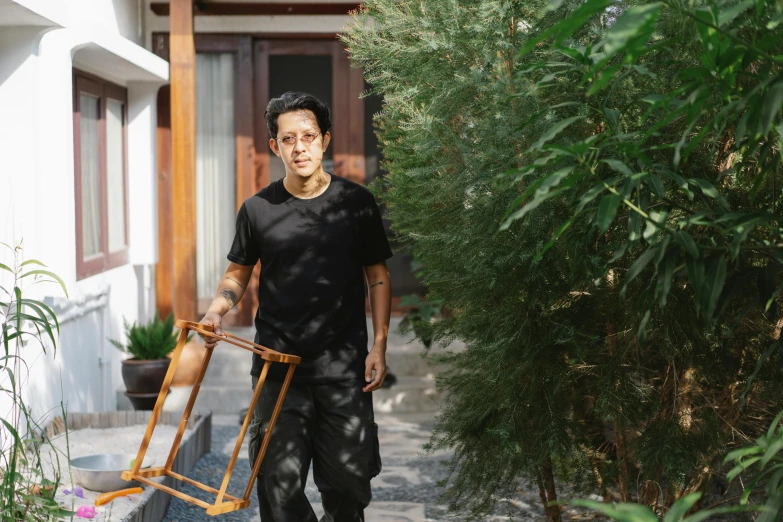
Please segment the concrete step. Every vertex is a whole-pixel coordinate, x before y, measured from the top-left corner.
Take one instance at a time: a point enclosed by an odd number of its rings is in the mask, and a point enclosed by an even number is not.
[[[411,335],[402,336],[398,332],[400,317],[392,317],[390,325],[390,333],[387,343],[387,364],[391,372],[400,377],[423,377],[432,376],[445,369],[444,365],[433,362],[433,354],[442,353],[443,349],[433,349],[429,354],[425,354],[425,348],[421,343],[414,341]],[[236,383],[248,378],[253,354],[245,350],[222,342],[215,348],[204,382],[206,384]],[[228,328],[229,333],[249,340],[253,340],[255,333],[254,327]],[[458,351],[465,348],[461,343],[454,343],[447,350],[452,351]],[[368,324],[368,332],[372,332],[371,318],[367,318]]]
[[[203,382],[206,385],[236,384],[236,383],[250,380],[249,372],[252,365],[251,354],[241,349],[231,349],[234,347],[218,345],[213,354]],[[389,349],[386,355],[386,361],[389,371],[398,377],[432,377],[446,370],[447,366],[434,360],[433,356],[424,353],[411,350],[402,351]]]
[[[398,377],[398,383],[391,387],[372,392],[375,411],[379,413],[399,413],[438,412],[437,395],[434,379],[426,377]],[[230,383],[210,384],[202,383],[194,408],[195,411],[210,411],[217,415],[236,415],[250,403],[252,396],[250,377],[246,376],[241,380]],[[180,411],[184,410],[193,387],[173,387],[168,395],[164,404],[164,411]],[[117,390],[118,410],[129,410],[133,408],[122,390]],[[244,380],[246,384],[236,384]]]

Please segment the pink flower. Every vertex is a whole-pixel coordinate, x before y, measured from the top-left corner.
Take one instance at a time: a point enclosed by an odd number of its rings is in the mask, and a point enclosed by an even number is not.
[[[95,506],[79,506],[76,512],[76,516],[83,518],[91,519],[95,517]]]

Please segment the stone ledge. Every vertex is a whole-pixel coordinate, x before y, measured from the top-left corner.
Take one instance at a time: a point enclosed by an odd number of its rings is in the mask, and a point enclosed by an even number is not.
[[[66,421],[59,417],[55,418],[45,429],[47,435],[52,438],[65,432],[65,425],[72,431],[89,428],[98,429],[119,428],[128,426],[147,425],[151,416],[152,411],[116,411],[114,412],[88,413],[68,413]],[[196,412],[192,413],[188,422],[188,429],[185,433],[172,467],[173,472],[183,475],[187,475],[203,455],[211,451],[212,423],[212,412]],[[144,486],[139,505],[117,522],[159,522],[164,518],[170,502],[171,496],[155,488]],[[162,412],[157,425],[179,426],[182,416],[182,412]],[[177,490],[181,490],[181,483],[169,477],[163,477],[161,483]],[[135,453],[139,448],[134,448],[130,453]]]

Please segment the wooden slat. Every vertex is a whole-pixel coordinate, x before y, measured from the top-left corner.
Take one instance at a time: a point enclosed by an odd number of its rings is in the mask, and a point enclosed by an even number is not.
[[[141,469],[138,473],[135,474],[131,471],[126,471],[121,474],[122,479],[130,481],[134,479],[134,476],[140,476],[146,478],[152,478],[161,476],[165,476],[167,473],[164,467],[160,466],[161,467],[154,467],[145,469]]]
[[[199,323],[195,323],[180,321],[176,323],[186,323],[186,327],[190,330],[197,333],[207,335],[220,341],[228,343],[260,355],[265,360],[275,362],[295,364],[299,364],[301,358],[297,356],[281,353],[263,346],[245,340],[225,332],[223,336],[219,336],[196,326]]]
[[[219,493],[219,490],[201,483],[179,474],[171,471],[165,474],[175,479],[186,483],[210,493],[217,494]],[[236,497],[226,493],[225,492],[224,496],[229,499],[236,502],[242,502],[242,499]]]
[[[205,509],[209,509],[211,505],[199,499],[197,499],[186,494],[175,490],[169,487],[146,478],[134,474],[133,479],[167,493],[173,496],[181,499]]]
[[[271,417],[258,454],[252,469],[249,481],[243,496],[244,499],[249,499],[252,489],[253,484],[260,470],[261,465],[269,444],[273,431],[275,425],[280,413],[286,395],[295,370],[296,366],[291,363],[288,370]]]
[[[251,501],[246,501],[229,502],[211,506],[206,511],[207,514],[212,516],[226,513],[235,511],[249,507]]]
[[[179,335],[177,345],[173,352],[170,364],[166,374],[154,408],[150,415],[147,427],[133,466],[130,471],[134,476],[138,474],[140,470],[155,428],[162,411],[163,404],[167,395],[178,363],[181,357],[188,334],[186,329],[182,329]]]
[[[352,2],[306,3],[256,3],[234,2],[202,2],[195,12],[195,16],[225,16],[248,15],[335,15],[346,14],[358,8],[360,3]],[[168,3],[162,2],[154,2],[149,5],[152,12],[159,16],[169,16],[170,9]]]
[[[173,214],[173,261],[174,313],[176,317],[189,318],[197,316],[196,287],[196,222],[195,199],[195,147],[196,143],[195,124],[195,50],[194,46],[192,4],[191,0],[171,0],[170,37],[171,119]]]
[[[198,375],[192,388],[191,393],[182,416],[178,429],[171,447],[170,454],[165,465],[167,473],[171,471],[175,459],[184,433],[190,419],[191,412],[197,398],[199,390],[215,347],[208,348],[203,357],[202,364]],[[181,335],[187,336],[188,329],[183,329]]]
[[[266,380],[271,362],[267,361],[264,365],[255,389],[236,442],[235,447],[229,462],[227,468],[221,487],[217,497],[216,503],[222,502],[232,474],[235,464],[240,452],[245,435],[249,426],[251,417]],[[249,496],[246,494],[244,500],[248,500]]]

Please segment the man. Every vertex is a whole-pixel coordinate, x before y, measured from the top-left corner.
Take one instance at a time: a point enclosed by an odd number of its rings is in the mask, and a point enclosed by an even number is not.
[[[278,351],[301,356],[258,476],[257,486],[262,522],[317,522],[304,490],[311,460],[325,513],[320,522],[364,522],[363,510],[371,500],[370,479],[379,473],[381,466],[371,393],[381,387],[387,372],[385,357],[391,301],[390,277],[384,261],[392,256],[375,199],[363,186],[323,171],[322,158],[331,138],[329,107],[309,94],[289,92],[269,102],[265,116],[272,151],[284,161],[286,175],[244,202],[237,215],[235,239],[228,255],[230,264],[202,323],[213,325],[217,334],[221,335],[221,318],[243,297],[256,262],[261,262],[255,342]],[[287,366],[273,363],[255,409],[250,431],[250,463],[254,462],[281,386]],[[364,302],[366,281],[371,305],[374,339],[369,354]],[[254,353],[251,376],[255,388],[263,361]],[[216,342],[205,340],[210,347]]]

